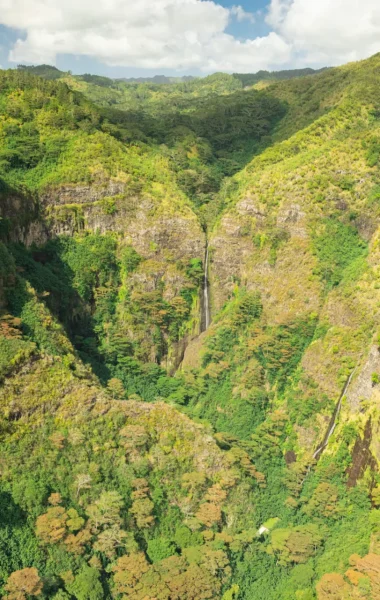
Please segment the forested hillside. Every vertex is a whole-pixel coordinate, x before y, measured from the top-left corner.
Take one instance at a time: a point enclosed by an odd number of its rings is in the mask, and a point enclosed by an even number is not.
[[[116,82],[95,76],[74,77],[46,66],[0,72],[0,592],[6,599],[51,598],[58,600],[328,600],[379,598],[380,590],[380,478],[379,474],[380,336],[379,255],[380,179],[380,54],[366,61],[307,75],[263,74],[248,78],[218,74],[202,79],[160,84]]]

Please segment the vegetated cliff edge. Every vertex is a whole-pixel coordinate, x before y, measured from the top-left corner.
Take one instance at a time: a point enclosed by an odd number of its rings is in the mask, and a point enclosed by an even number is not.
[[[240,287],[260,294],[263,305],[263,318],[269,329],[289,327],[314,315],[317,319],[316,329],[305,349],[298,367],[296,387],[307,395],[326,396],[336,402],[350,372],[357,366],[356,379],[360,374],[378,332],[379,323],[378,302],[378,231],[379,131],[376,86],[379,56],[359,65],[351,65],[340,70],[346,75],[346,89],[340,93],[337,105],[304,130],[266,150],[235,177],[237,190],[232,195],[229,205],[221,215],[209,237],[212,306],[215,315]],[[307,451],[324,434],[327,415],[318,417],[318,402],[309,421],[297,427],[299,444]],[[331,77],[328,71],[312,81],[318,86]],[[368,366],[365,385],[376,393]],[[365,84],[363,72],[369,76]],[[285,122],[278,127],[287,129]],[[190,347],[188,357],[193,354]]]

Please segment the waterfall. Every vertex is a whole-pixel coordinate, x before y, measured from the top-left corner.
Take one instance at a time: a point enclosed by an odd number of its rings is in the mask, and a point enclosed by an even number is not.
[[[342,406],[343,400],[351,383],[357,367],[351,372],[351,373],[345,385],[342,393],[340,397],[329,424],[329,427],[325,435],[325,437],[322,443],[313,454],[313,458],[316,459],[319,455],[327,446],[329,441],[335,430],[337,422]]]
[[[203,296],[204,312],[204,330],[207,330],[210,324],[210,311],[209,288],[208,272],[209,258],[209,250],[208,243],[206,243],[206,252],[205,257],[204,276]]]
[[[356,371],[358,367],[356,366],[350,375],[347,381],[341,394],[338,402],[335,408],[329,424],[328,429],[322,442],[316,450],[313,455],[313,460],[318,461],[321,455],[325,449],[328,445],[329,441],[335,430],[337,423],[341,410],[344,398],[347,392]],[[301,490],[303,486],[305,481],[311,472],[313,463],[310,463],[308,466],[304,477],[300,483]]]

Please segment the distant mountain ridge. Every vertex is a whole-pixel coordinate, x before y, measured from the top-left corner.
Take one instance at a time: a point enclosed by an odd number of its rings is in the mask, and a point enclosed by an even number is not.
[[[187,82],[201,78],[193,76],[168,77],[164,75],[157,75],[150,77],[133,77],[111,78],[94,74],[85,73],[81,75],[75,75],[74,77],[79,78],[89,83],[106,87],[110,87],[116,82],[121,82],[133,84],[146,83],[161,85],[166,85]],[[317,70],[309,68],[275,71],[269,71],[261,70],[255,73],[235,73],[231,76],[243,83],[243,87],[249,87],[261,81],[268,81],[286,80],[304,76],[317,74],[327,69],[327,66]],[[23,65],[18,65],[17,69],[28,71],[43,78],[54,80],[64,78],[71,74],[71,72],[64,72],[53,66],[44,64],[35,66]]]
[[[316,70],[311,68],[295,69],[292,70],[270,71],[261,70],[254,74],[244,74],[234,73],[233,76],[241,81],[244,87],[249,87],[261,81],[278,81],[287,80],[310,75],[315,75],[321,73],[330,67],[325,67]]]

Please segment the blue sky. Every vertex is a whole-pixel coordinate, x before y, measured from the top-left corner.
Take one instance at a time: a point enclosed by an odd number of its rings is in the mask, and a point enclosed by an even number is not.
[[[14,67],[19,63],[36,64],[47,63],[75,73],[91,72],[116,77],[162,74],[205,74],[220,70],[230,72],[254,72],[260,69],[276,70],[295,67],[334,65],[367,57],[380,50],[380,3],[376,0],[306,0],[183,0],[29,0],[0,0],[0,65],[4,68]]]

